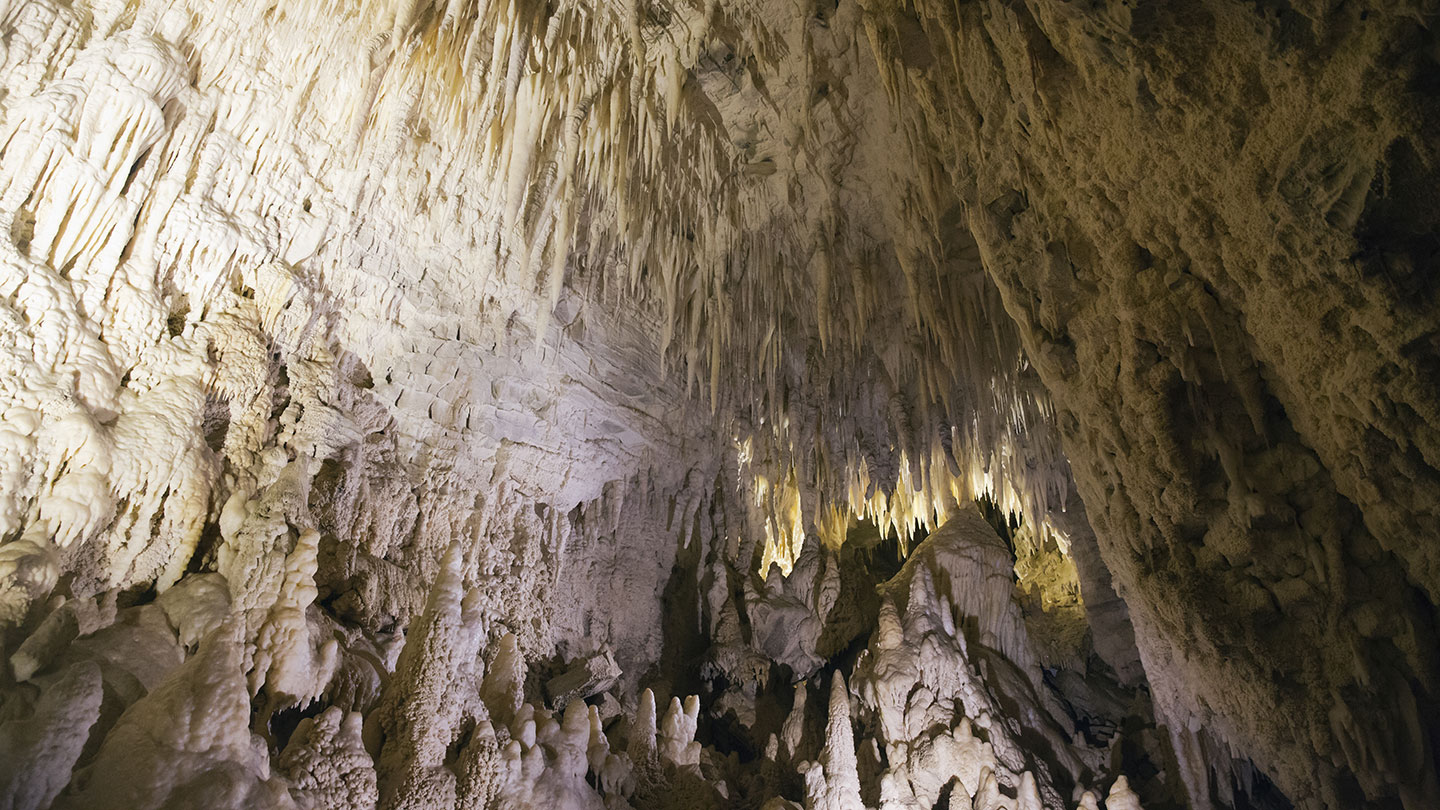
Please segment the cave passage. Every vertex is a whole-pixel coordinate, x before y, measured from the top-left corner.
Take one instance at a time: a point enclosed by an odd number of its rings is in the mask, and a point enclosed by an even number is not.
[[[1440,804],[1440,124],[1440,0],[794,0],[0,0],[0,810],[1141,810],[1435,810]]]

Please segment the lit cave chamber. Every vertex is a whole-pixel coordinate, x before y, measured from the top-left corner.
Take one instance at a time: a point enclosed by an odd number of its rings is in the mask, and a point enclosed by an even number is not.
[[[1440,806],[1440,0],[0,0],[0,810],[723,810],[1437,810]]]

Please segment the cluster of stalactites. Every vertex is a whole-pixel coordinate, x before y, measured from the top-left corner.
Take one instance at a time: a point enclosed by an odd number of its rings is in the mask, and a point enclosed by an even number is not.
[[[69,120],[72,154],[104,169],[93,195],[71,194],[78,177],[56,173],[60,154],[37,150],[34,171],[17,171],[9,197],[35,199],[37,230],[29,258],[54,268],[74,263],[85,309],[144,309],[143,329],[119,323],[100,337],[132,368],[168,306],[184,308],[187,328],[220,306],[258,308],[269,338],[293,347],[306,323],[279,324],[316,248],[393,184],[420,231],[458,235],[493,249],[494,262],[477,270],[478,300],[497,287],[527,286],[541,294],[528,314],[541,341],[568,272],[594,296],[622,297],[660,313],[662,349],[752,449],[748,467],[772,559],[788,564],[808,531],[837,544],[851,518],[867,518],[902,536],[936,525],[951,504],[989,491],[1010,508],[1041,516],[1062,501],[1064,471],[1045,396],[1036,389],[992,291],[976,279],[972,258],[946,256],[936,225],[940,217],[935,188],[908,189],[927,199],[881,244],[858,234],[837,207],[783,205],[794,179],[745,171],[723,118],[699,113],[722,101],[700,74],[718,68],[722,51],[737,94],[754,87],[753,72],[790,76],[810,41],[753,11],[683,3],[663,13],[643,4],[593,6],[481,0],[367,2],[361,9],[335,0],[298,0],[281,4],[250,0],[227,5],[223,21],[208,20],[187,3],[142,3],[132,16],[99,9],[92,22],[99,35],[135,28],[134,44],[160,54],[123,82],[145,91],[143,109],[116,109],[118,149]],[[144,148],[161,136],[171,100],[183,96],[187,105],[215,105],[213,120],[235,134],[232,152],[286,177],[317,170],[337,187],[311,211],[287,194],[249,187],[227,166],[225,150],[189,125],[161,147],[163,159],[143,160]],[[205,206],[140,206],[163,167],[189,160],[202,193],[229,199],[258,194],[257,211],[304,225],[249,262],[246,246],[276,242],[261,216],[235,225],[204,220]],[[154,248],[159,282],[134,283],[144,301],[103,301],[107,290],[129,290],[94,270],[113,266],[130,233],[123,211],[175,221]],[[348,132],[343,151],[305,158],[252,145],[282,123],[322,143]],[[368,45],[362,52],[316,47],[310,19],[331,19]],[[205,269],[186,302],[160,300],[181,261]],[[37,138],[42,117],[7,110],[6,138]],[[302,52],[318,78],[296,83],[270,55]],[[246,374],[195,382],[190,410],[200,409],[206,386],[244,387]],[[199,525],[180,526],[171,561],[186,559]],[[226,293],[237,267],[256,296],[253,305]],[[89,534],[105,515],[93,509],[68,520]],[[816,207],[828,241],[798,211]],[[235,391],[231,400],[262,403],[264,391]],[[809,129],[796,150],[824,150]],[[200,255],[180,250],[191,241],[217,245]],[[186,480],[214,477],[199,460]],[[373,171],[393,164],[414,159],[408,171]],[[262,359],[248,376],[265,377]],[[139,65],[131,53],[115,65]],[[213,230],[224,239],[194,239]],[[236,413],[247,426],[259,417]]]
[[[1063,509],[1064,480],[1030,483],[1032,488],[1021,488],[1011,480],[997,477],[968,456],[963,468],[937,440],[923,459],[914,464],[903,450],[893,478],[885,481],[873,475],[864,457],[845,463],[843,486],[829,490],[814,482],[802,482],[791,465],[779,477],[771,478],[766,468],[755,461],[753,440],[735,441],[736,472],[741,486],[748,488],[748,518],[751,529],[757,528],[764,539],[758,569],[763,576],[775,564],[786,576],[804,548],[807,537],[816,535],[827,547],[838,550],[857,521],[869,521],[884,535],[897,537],[902,555],[907,555],[917,534],[934,532],[957,508],[983,496],[991,497],[1004,512],[1038,516],[1036,534],[1052,538],[1063,554],[1069,551],[1065,533],[1045,518],[1051,508]]]
[[[445,162],[425,172],[487,178],[496,213],[467,213],[459,196],[415,186],[410,205],[438,229],[460,229],[495,250],[492,278],[479,279],[482,292],[497,283],[531,284],[539,295],[532,316],[535,338],[543,341],[568,271],[573,287],[659,313],[661,351],[725,422],[759,445],[756,496],[795,484],[804,517],[772,509],[769,545],[781,549],[801,525],[834,541],[851,515],[887,524],[903,537],[942,518],[948,502],[988,491],[1012,510],[1040,516],[1063,506],[1065,471],[1047,399],[1023,360],[1018,339],[970,253],[950,246],[957,236],[941,228],[944,178],[918,178],[900,192],[905,216],[895,218],[885,245],[859,233],[846,212],[821,199],[796,207],[784,202],[799,187],[793,178],[753,171],[732,137],[733,124],[711,110],[753,87],[752,72],[789,76],[809,41],[757,12],[698,3],[674,5],[663,14],[643,4],[608,6],[455,0],[399,3],[375,17],[364,108],[356,111],[355,131],[377,161],[393,155],[407,139],[432,141]],[[801,153],[824,151],[820,131],[802,128],[809,138],[792,147]],[[729,80],[717,91],[708,74],[718,70]],[[839,177],[824,176],[820,185],[838,190]],[[816,415],[818,401],[832,403],[832,413]]]

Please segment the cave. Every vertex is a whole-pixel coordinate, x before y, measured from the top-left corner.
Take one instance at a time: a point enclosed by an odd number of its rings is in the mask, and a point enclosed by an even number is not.
[[[0,810],[1327,810],[1440,809],[1440,0],[0,0]]]

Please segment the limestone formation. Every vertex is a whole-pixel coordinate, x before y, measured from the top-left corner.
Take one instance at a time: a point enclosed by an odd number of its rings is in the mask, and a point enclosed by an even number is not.
[[[0,0],[0,808],[786,808],[849,809],[1440,808],[1440,303],[1440,5],[1434,0],[1094,0],[821,0],[793,3],[722,0]]]

